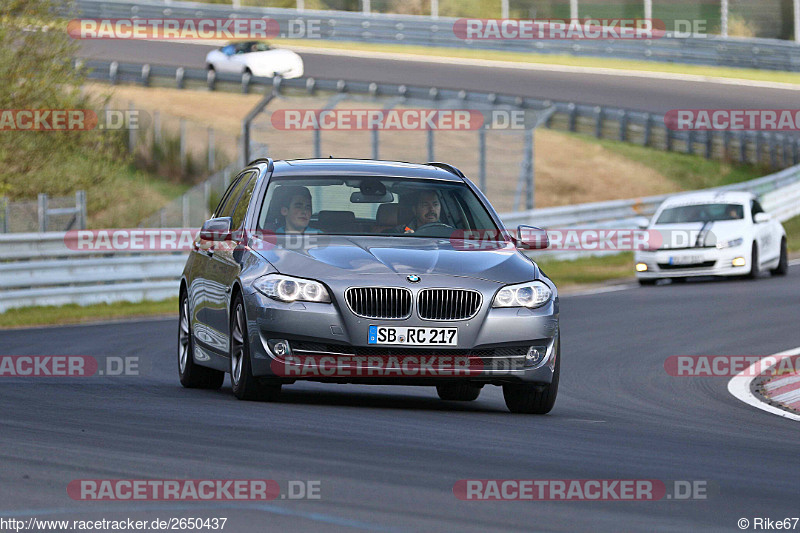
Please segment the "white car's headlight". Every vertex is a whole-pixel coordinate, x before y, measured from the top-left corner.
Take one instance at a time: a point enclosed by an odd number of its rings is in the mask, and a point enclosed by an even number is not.
[[[724,242],[719,242],[715,245],[718,249],[722,249],[731,247],[735,247],[743,244],[744,241],[742,237]]]
[[[492,307],[523,307],[534,308],[542,306],[550,300],[552,296],[552,291],[546,284],[540,281],[531,282],[503,287],[495,296]]]
[[[330,297],[325,287],[320,282],[276,274],[268,274],[256,280],[253,286],[261,293],[273,299],[285,302],[304,301],[311,302],[330,303]]]

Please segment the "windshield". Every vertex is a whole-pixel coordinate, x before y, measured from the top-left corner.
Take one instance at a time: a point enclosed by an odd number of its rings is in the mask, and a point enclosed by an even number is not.
[[[259,215],[259,228],[277,233],[322,233],[332,235],[370,235],[434,237],[450,238],[456,231],[477,230],[499,234],[499,230],[478,197],[464,184],[421,179],[373,177],[345,178],[315,178],[272,179],[270,183]]]
[[[740,204],[717,203],[715,204],[700,204],[679,206],[666,209],[661,213],[655,224],[687,223],[694,222],[708,222],[732,220],[739,220],[744,218],[744,207]]]

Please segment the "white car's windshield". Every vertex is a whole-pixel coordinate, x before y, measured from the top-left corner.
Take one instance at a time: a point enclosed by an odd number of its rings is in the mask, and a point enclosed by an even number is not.
[[[732,220],[739,220],[744,218],[744,206],[740,204],[720,203],[699,204],[679,206],[665,209],[657,219],[656,224],[666,224],[700,222],[708,222]]]
[[[275,179],[270,183],[259,217],[259,228],[280,233],[321,233],[337,235],[375,235],[452,237],[455,232],[481,230],[482,234],[489,233],[500,234],[490,215],[477,197],[465,184],[405,178],[387,178],[381,177],[349,178],[333,177],[329,178],[311,178]]]

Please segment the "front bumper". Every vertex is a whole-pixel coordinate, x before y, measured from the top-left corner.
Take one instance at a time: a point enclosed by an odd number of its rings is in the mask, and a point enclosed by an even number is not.
[[[329,304],[298,302],[287,304],[254,293],[246,296],[246,301],[253,375],[261,377],[275,377],[291,381],[298,379],[348,383],[370,383],[435,384],[443,381],[462,380],[478,383],[494,383],[525,382],[548,383],[552,381],[558,349],[558,298],[538,309],[502,308],[485,308],[473,319],[457,321],[424,321],[414,316],[404,320],[387,320],[360,318],[335,303]],[[458,346],[435,348],[367,344],[370,325],[386,326],[458,328]],[[286,339],[292,352],[280,357],[270,348],[270,340]],[[540,358],[527,359],[527,353],[531,345],[539,350]]]
[[[745,245],[723,249],[711,248],[699,248],[675,250],[640,251],[635,254],[635,264],[643,263],[648,266],[646,271],[636,273],[637,279],[653,279],[704,276],[735,276],[747,274],[750,270],[750,254]],[[740,266],[734,266],[734,261],[737,257],[744,263]]]

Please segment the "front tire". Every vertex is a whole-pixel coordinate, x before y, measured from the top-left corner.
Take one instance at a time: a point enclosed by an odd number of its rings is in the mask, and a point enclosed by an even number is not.
[[[230,324],[230,366],[231,382],[233,393],[239,400],[260,401],[274,401],[278,399],[281,389],[281,384],[264,384],[252,374],[249,340],[243,297],[238,293],[231,306],[232,310]]]
[[[749,272],[746,277],[749,279],[755,279],[759,277],[760,271],[759,258],[759,254],[757,244],[753,243],[751,255],[751,267]]]
[[[435,386],[440,399],[448,401],[473,401],[477,399],[481,392],[482,387],[471,383],[448,383]]]
[[[179,379],[184,388],[218,389],[222,386],[225,376],[224,372],[201,366],[194,362],[193,356],[194,350],[194,342],[191,327],[188,299],[187,294],[182,290],[180,300],[179,318],[178,361]]]
[[[770,274],[773,276],[786,276],[788,272],[788,250],[786,238],[784,237],[781,241],[780,257],[778,265],[775,269],[770,270]]]
[[[560,374],[560,338],[555,352],[556,362],[552,382],[548,384],[509,384],[503,386],[503,395],[507,407],[512,413],[531,414],[546,414],[552,410],[556,400]]]

